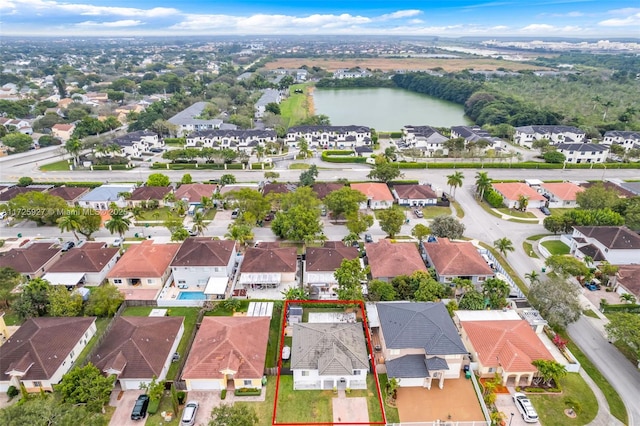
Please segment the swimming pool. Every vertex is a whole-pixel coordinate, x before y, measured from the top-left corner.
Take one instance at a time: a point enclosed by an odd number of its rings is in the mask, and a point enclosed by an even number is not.
[[[179,300],[204,300],[206,299],[206,295],[202,292],[180,292],[177,298]]]

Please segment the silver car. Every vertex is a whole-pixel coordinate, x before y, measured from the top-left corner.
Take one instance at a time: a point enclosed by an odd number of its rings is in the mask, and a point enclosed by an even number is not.
[[[180,424],[180,426],[193,426],[195,423],[196,416],[199,406],[198,402],[194,401],[189,401],[186,405],[183,412]]]

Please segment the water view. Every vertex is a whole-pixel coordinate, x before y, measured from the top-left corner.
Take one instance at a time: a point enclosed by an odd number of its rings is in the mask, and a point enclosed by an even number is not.
[[[428,96],[401,89],[389,88],[317,89],[313,92],[315,114],[323,114],[329,116],[332,125],[363,125],[372,127],[379,131],[399,131],[404,125],[429,125],[439,127],[447,127],[471,123],[464,115],[463,106]]]

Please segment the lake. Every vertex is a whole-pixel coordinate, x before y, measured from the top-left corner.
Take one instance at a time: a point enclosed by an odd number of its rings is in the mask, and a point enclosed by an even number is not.
[[[313,93],[314,110],[317,115],[323,114],[329,117],[332,125],[362,125],[374,128],[379,131],[399,131],[406,125],[429,125],[437,127],[449,127],[459,125],[466,125],[472,123],[464,115],[463,106],[425,95],[398,88],[364,88],[332,89],[316,88]]]

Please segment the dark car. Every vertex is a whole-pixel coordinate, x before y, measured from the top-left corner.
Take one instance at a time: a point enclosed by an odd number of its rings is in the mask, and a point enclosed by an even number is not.
[[[365,234],[364,239],[366,243],[373,243],[373,239],[371,235],[372,234]]]
[[[62,252],[65,252],[69,250],[75,246],[75,243],[71,241],[67,241],[62,244],[61,249]]]
[[[151,148],[149,151],[153,153],[160,153],[164,151],[162,148]]]
[[[552,214],[551,213],[549,209],[547,207],[543,206],[541,208],[540,206],[540,210],[544,215],[548,216]]]
[[[131,420],[140,420],[145,418],[146,416],[149,403],[149,396],[145,394],[139,396],[134,405],[131,415]]]

